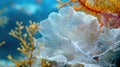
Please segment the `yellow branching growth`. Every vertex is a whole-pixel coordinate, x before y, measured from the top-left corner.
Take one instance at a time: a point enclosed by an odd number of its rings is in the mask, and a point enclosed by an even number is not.
[[[61,66],[59,66],[59,63],[55,61],[49,61],[43,58],[41,60],[41,67],[82,67],[86,67],[82,64],[65,64],[67,65],[63,64],[63,66],[62,65],[61,63]]]
[[[0,47],[1,46],[6,43],[5,42],[5,41],[4,41],[0,43]]]
[[[52,67],[50,63],[45,59],[44,58],[40,60],[42,61],[39,63],[41,63],[41,67]]]
[[[12,62],[16,64],[16,67],[23,67],[27,66],[31,67],[33,62],[34,62],[35,58],[33,57],[32,53],[35,47],[34,46],[34,34],[39,30],[40,26],[39,24],[34,22],[30,21],[30,25],[28,26],[24,26],[23,27],[22,22],[16,22],[16,23],[18,27],[15,28],[15,30],[11,30],[11,32],[9,34],[17,39],[21,42],[21,47],[16,49],[21,52],[23,53],[21,54],[24,54],[27,58],[29,60],[24,59],[26,60],[18,61],[14,60],[11,55],[8,55],[8,59],[12,61]],[[26,32],[25,33],[21,32],[25,29]]]

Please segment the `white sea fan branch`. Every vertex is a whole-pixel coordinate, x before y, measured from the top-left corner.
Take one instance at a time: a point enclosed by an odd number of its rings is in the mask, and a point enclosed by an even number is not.
[[[73,8],[69,7],[65,8],[62,8],[58,13],[52,12],[46,20],[40,22],[41,27],[40,32],[43,36],[43,37],[39,39],[35,42],[36,48],[33,53],[37,58],[45,58],[51,60],[53,60],[59,62],[64,62],[70,64],[78,63],[93,64],[97,63],[94,59],[93,61],[93,57],[100,56],[104,54],[110,50],[117,45],[115,43],[119,40],[116,40],[116,38],[119,34],[120,33],[120,29],[109,29],[105,27],[103,28],[103,32],[101,32],[99,27],[99,23],[96,17],[92,16],[93,15],[88,15],[83,12],[76,12]],[[40,44],[42,43],[40,42],[44,43],[44,46]]]

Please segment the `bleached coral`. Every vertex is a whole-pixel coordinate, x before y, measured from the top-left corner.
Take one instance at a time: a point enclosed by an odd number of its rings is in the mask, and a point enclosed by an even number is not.
[[[62,8],[58,13],[52,12],[46,20],[40,22],[41,27],[40,32],[43,36],[43,37],[36,40],[35,44],[36,48],[32,54],[38,58],[45,58],[52,61],[63,62],[70,64],[74,64],[78,63],[83,64],[97,64],[99,63],[92,58],[95,57],[103,55],[110,50],[114,48],[118,45],[119,42],[120,41],[115,38],[119,35],[120,31],[120,29],[109,29],[105,27],[101,30],[100,31],[99,23],[96,17],[95,17],[91,15],[87,15],[83,12],[76,12],[73,8],[69,7],[66,8]]]

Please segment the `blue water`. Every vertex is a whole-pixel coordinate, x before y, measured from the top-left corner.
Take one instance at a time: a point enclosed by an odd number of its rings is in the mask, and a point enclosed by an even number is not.
[[[11,54],[12,56],[17,58],[20,54],[20,53],[21,52],[17,51],[17,47],[21,46],[19,45],[19,41],[13,37],[8,34],[12,28],[13,29],[14,29],[16,25],[16,21],[22,21],[24,25],[28,25],[30,20],[38,22],[47,18],[50,12],[56,12],[58,10],[56,6],[57,4],[56,0],[1,0],[0,3],[0,10],[4,9],[4,8],[6,9],[2,15],[0,15],[1,16],[7,16],[9,19],[8,23],[3,26],[5,27],[0,27],[0,42],[4,41],[3,40],[7,42],[2,46],[0,48],[0,60],[8,60],[7,58],[8,54]],[[35,34],[37,35],[37,37],[42,35],[39,34]]]

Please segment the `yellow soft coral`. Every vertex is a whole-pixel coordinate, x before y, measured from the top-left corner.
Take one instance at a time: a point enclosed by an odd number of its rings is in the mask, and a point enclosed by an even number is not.
[[[32,53],[35,47],[34,46],[34,34],[39,30],[40,26],[39,24],[34,22],[30,21],[30,25],[28,26],[24,26],[23,27],[22,22],[17,22],[17,26],[19,26],[14,29],[16,30],[11,30],[11,32],[9,34],[17,39],[21,42],[21,47],[16,49],[18,50],[27,57],[27,60],[17,61],[13,59],[11,55],[8,55],[8,59],[12,61],[14,63],[15,63],[17,67],[23,66],[22,67],[28,66],[31,67],[33,62],[34,62],[35,58],[33,57]],[[22,34],[24,33],[22,32],[25,28],[26,33]]]

